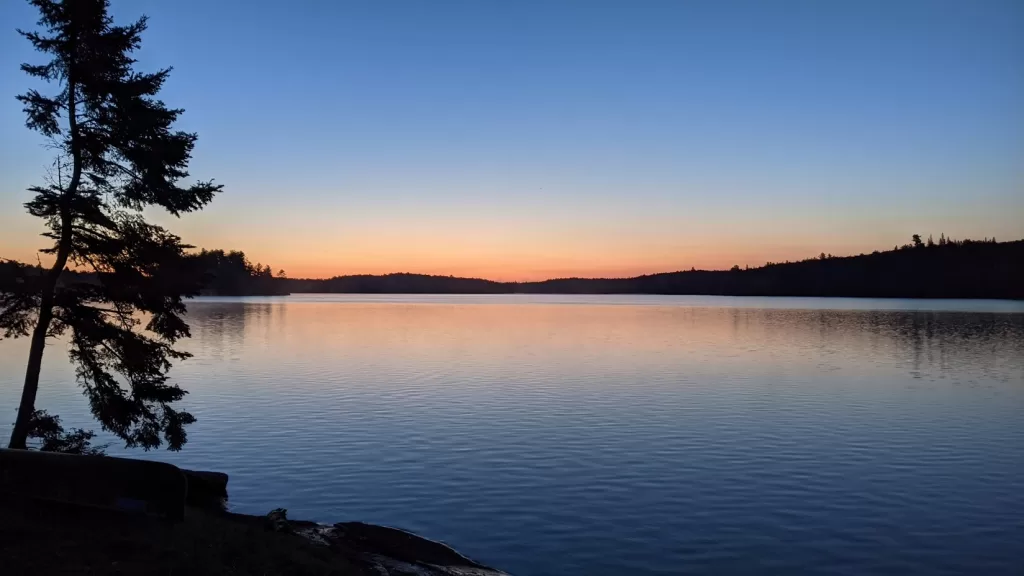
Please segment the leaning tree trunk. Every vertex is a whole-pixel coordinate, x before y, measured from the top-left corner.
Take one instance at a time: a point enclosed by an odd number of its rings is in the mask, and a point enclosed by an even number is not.
[[[65,223],[62,229],[61,240],[56,262],[48,272],[41,297],[38,320],[32,334],[27,369],[17,416],[8,447],[12,449],[25,449],[32,416],[35,411],[35,400],[37,393],[43,355],[47,336],[53,316],[53,308],[57,284],[68,259],[71,237],[71,222],[61,216]]]
[[[35,411],[35,400],[37,393],[43,354],[45,346],[47,333],[52,319],[52,309],[56,284],[48,279],[41,300],[41,307],[39,312],[38,321],[32,333],[31,344],[25,378],[16,421],[10,439],[8,447],[12,449],[25,449],[30,426],[31,418]],[[48,277],[54,276],[52,269],[48,272]]]
[[[73,165],[73,172],[68,185],[63,192],[60,210],[61,231],[56,260],[47,274],[42,290],[37,324],[32,333],[28,364],[16,421],[12,431],[8,447],[12,449],[25,449],[32,419],[35,412],[35,403],[46,340],[53,317],[53,309],[57,285],[71,251],[73,222],[74,218],[71,210],[71,200],[76,194],[81,179],[82,169],[81,155],[78,144],[78,129],[75,98],[76,84],[73,79],[69,78],[68,85],[68,117]]]

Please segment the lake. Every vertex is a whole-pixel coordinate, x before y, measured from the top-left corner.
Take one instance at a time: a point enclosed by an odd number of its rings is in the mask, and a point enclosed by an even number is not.
[[[355,520],[402,527],[448,543],[469,556],[520,576],[717,573],[894,574],[1024,574],[1024,302],[629,296],[524,296],[301,295],[288,297],[200,299],[189,304],[193,338],[182,345],[196,356],[174,368],[171,375],[191,393],[182,404],[198,416],[184,451],[132,454],[230,474],[231,509],[259,515],[283,506],[291,517],[329,522]],[[38,405],[75,426],[93,426],[60,341],[47,347]],[[0,342],[0,409],[5,440],[17,406],[28,343],[24,340]]]

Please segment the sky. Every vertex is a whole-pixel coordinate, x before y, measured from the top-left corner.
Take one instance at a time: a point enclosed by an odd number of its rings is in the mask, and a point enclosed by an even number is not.
[[[190,171],[195,178],[213,178],[226,189],[205,211],[178,219],[153,211],[152,218],[195,246],[244,250],[249,257],[299,278],[398,271],[518,280],[573,276],[622,276],[692,268],[715,269],[808,257],[819,253],[854,254],[906,243],[913,233],[1008,240],[1024,238],[1024,2],[1016,0],[663,1],[420,1],[112,0],[115,21],[151,17],[138,57],[140,69],[175,68],[161,96],[170,106],[186,109],[178,126],[200,134]],[[28,2],[5,0],[0,12],[0,256],[34,262],[43,227],[22,208],[52,159],[44,141],[26,128],[17,95],[32,84],[17,65],[42,60],[13,29],[32,29],[37,18]]]

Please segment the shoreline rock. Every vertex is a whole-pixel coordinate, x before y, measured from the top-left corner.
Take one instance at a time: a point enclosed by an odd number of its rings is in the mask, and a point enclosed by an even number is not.
[[[186,564],[195,560],[197,549],[217,551],[210,562],[257,562],[253,549],[269,554],[268,559],[297,567],[308,562],[337,563],[359,569],[350,573],[378,576],[509,576],[464,556],[448,546],[400,529],[355,522],[341,522],[331,525],[288,519],[285,509],[275,509],[264,517],[230,512],[227,507],[229,475],[223,473],[182,469],[167,463],[106,456],[85,456],[0,449],[0,530],[34,542],[58,542],[70,550],[66,559],[28,553],[18,561],[47,564],[47,570],[34,568],[28,572],[40,573],[67,568],[88,554],[98,554],[111,570],[127,559],[143,564],[147,561],[132,557],[130,550],[150,548]],[[96,543],[126,537],[133,545],[107,548]],[[141,556],[155,558],[156,551]],[[110,573],[125,573],[120,567]]]
[[[362,568],[382,576],[508,576],[508,574],[481,564],[459,553],[445,544],[425,538],[404,530],[357,522],[342,522],[331,525],[287,519],[285,509],[274,509],[264,518],[269,528],[275,531],[286,531],[301,537],[317,545],[328,547]]]

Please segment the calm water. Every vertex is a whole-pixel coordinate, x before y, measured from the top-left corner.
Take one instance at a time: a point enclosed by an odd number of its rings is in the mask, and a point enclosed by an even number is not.
[[[864,573],[1024,574],[1024,303],[998,302],[670,297],[470,296],[309,296],[281,298],[211,299],[190,304],[193,358],[172,372],[191,393],[186,402],[198,418],[184,452],[146,456],[230,473],[232,508],[253,514],[284,506],[292,517],[327,521],[356,520],[400,526],[449,543],[470,556],[517,574]],[[59,342],[48,348],[39,406],[61,414],[69,425],[88,425],[88,415]],[[13,420],[28,342],[0,342],[0,411]]]

